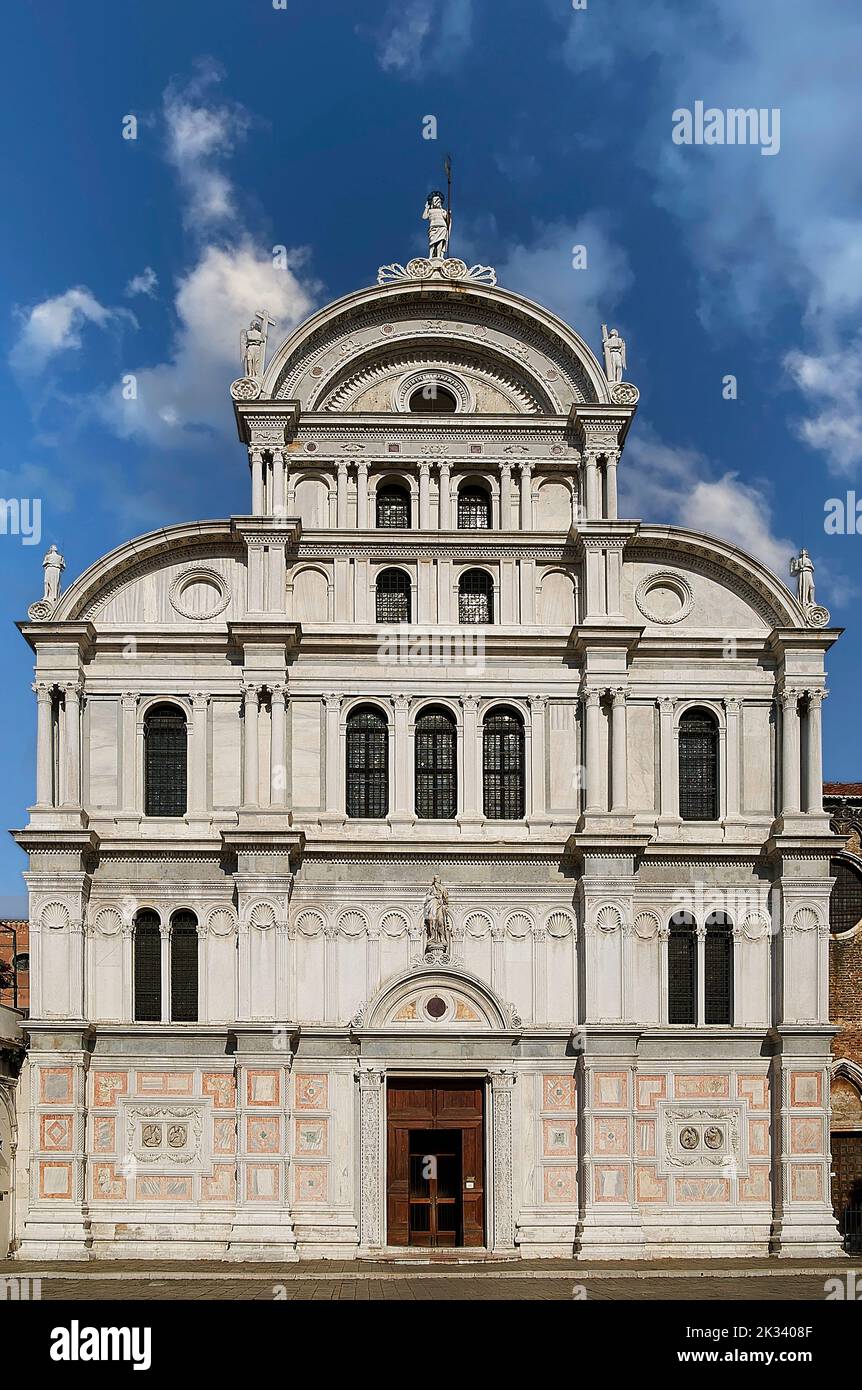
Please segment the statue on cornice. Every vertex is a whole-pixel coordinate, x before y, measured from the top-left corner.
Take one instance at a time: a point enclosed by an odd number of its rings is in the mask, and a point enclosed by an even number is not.
[[[449,905],[448,890],[442,886],[440,879],[434,876],[425,897],[423,907],[423,917],[425,933],[425,955],[448,955],[451,943],[453,925]]]
[[[444,194],[436,189],[429,194],[422,216],[429,222],[429,259],[444,259],[447,254],[451,230],[451,215],[444,205]]]
[[[797,595],[799,603],[806,610],[815,604],[814,565],[806,549],[802,547],[798,557],[791,557],[790,564],[790,573],[797,578]]]
[[[245,379],[258,381],[262,379],[265,362],[268,328],[275,325],[275,321],[268,317],[268,311],[264,310],[256,313],[248,329],[241,332],[241,361]]]
[[[605,372],[607,379],[610,384],[620,383],[623,378],[623,372],[627,368],[625,340],[620,336],[616,328],[612,328],[608,334],[607,324],[602,323],[602,335],[605,363]]]
[[[44,580],[43,603],[57,604],[60,594],[60,577],[65,565],[65,560],[55,544],[52,544],[43,559]]]

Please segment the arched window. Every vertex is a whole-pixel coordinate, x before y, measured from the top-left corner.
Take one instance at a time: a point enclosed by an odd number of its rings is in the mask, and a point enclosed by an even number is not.
[[[456,725],[452,715],[447,709],[431,707],[423,710],[417,719],[415,729],[415,799],[417,816],[424,819],[449,819],[455,817],[457,808],[456,743]]]
[[[485,717],[483,729],[483,772],[484,816],[489,819],[515,820],[525,815],[525,770],[524,727],[522,717],[514,710],[496,708]]]
[[[134,923],[133,954],[134,994],[134,1020],[142,1022],[160,1022],[162,1017],[161,952],[161,936],[160,921],[157,913],[151,910],[142,910],[137,913]]]
[[[384,819],[388,812],[388,753],[389,731],[386,716],[376,707],[364,706],[352,710],[347,720],[346,758],[347,766],[346,814],[351,818]]]
[[[684,711],[679,724],[679,814],[684,821],[712,821],[718,819],[718,725],[714,715],[708,710],[696,708]]]
[[[690,914],[679,912],[670,919],[667,948],[668,954],[668,1021],[672,1024],[695,1024],[697,1019],[697,942],[695,920]]]
[[[452,392],[434,381],[429,381],[412,393],[409,400],[409,410],[413,413],[455,413],[457,409],[457,401]]]
[[[457,512],[459,529],[483,530],[491,528],[491,501],[488,492],[483,488],[475,486],[462,486],[458,493],[458,505]]]
[[[379,572],[376,583],[376,623],[409,623],[411,619],[411,592],[410,577],[406,572],[399,569],[390,568]]]
[[[459,624],[491,624],[493,620],[493,582],[490,575],[485,570],[471,569],[462,574],[459,580]]]
[[[379,529],[392,529],[411,528],[411,512],[410,495],[407,489],[397,484],[388,484],[379,488],[376,495],[376,524]]]
[[[835,879],[830,896],[829,916],[830,928],[833,933],[839,934],[849,931],[862,922],[862,876],[856,868],[846,860],[835,859],[830,862],[830,873]]]
[[[171,977],[171,1020],[177,1022],[195,1022],[198,1018],[198,942],[197,919],[191,911],[176,911],[171,918],[170,955]]]
[[[733,923],[725,914],[716,912],[707,917],[704,960],[705,1006],[705,1024],[729,1024],[733,1023],[733,981],[734,972]]]
[[[144,717],[145,769],[145,815],[161,817],[182,817],[187,811],[187,746],[186,719],[183,710],[173,704],[159,704],[149,708]]]

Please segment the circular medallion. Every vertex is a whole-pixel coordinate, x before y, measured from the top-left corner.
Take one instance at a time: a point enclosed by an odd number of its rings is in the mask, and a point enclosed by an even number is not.
[[[686,579],[674,572],[659,572],[648,575],[640,581],[635,592],[635,602],[641,613],[651,622],[665,625],[680,622],[690,613],[694,602],[692,590]]]
[[[426,1001],[425,1010],[430,1018],[437,1020],[443,1017],[447,1010],[447,1005],[443,999],[435,995]]]
[[[694,1150],[698,1144],[698,1133],[696,1129],[688,1125],[680,1131],[679,1139],[680,1145],[683,1149],[689,1150]]]
[[[169,600],[173,608],[184,617],[197,621],[207,621],[217,616],[227,608],[231,598],[229,589],[223,578],[213,569],[195,568],[183,572],[174,580],[169,593]]]

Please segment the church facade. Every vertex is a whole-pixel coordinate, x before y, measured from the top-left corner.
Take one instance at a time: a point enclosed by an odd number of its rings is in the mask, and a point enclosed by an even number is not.
[[[638,401],[618,333],[607,334],[603,366],[578,334],[542,307],[497,285],[493,271],[440,255],[382,268],[377,284],[324,307],[267,356],[267,314],[244,335],[244,374],[231,388],[241,450],[251,469],[249,510],[226,520],[171,526],[120,546],[59,592],[60,556],[48,554],[45,596],[20,626],[36,657],[37,798],[16,838],[30,859],[31,1047],[18,1087],[16,1246],[22,1256],[268,1259],[367,1256],[443,1247],[508,1256],[832,1255],[840,1248],[830,1205],[828,961],[831,833],[821,798],[820,727],[825,655],[835,637],[802,558],[798,597],[751,556],[704,534],[618,516],[617,478]]]

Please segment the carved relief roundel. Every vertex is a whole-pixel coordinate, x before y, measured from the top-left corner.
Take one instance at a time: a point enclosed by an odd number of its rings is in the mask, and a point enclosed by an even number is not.
[[[690,585],[683,576],[669,571],[649,574],[639,582],[635,592],[635,602],[641,613],[651,622],[666,625],[682,621],[690,613],[694,600]]]
[[[174,580],[169,593],[170,605],[182,616],[195,621],[207,621],[217,616],[227,608],[231,597],[229,589],[223,578],[214,570],[201,567],[197,567],[185,571]]]

